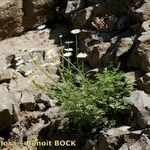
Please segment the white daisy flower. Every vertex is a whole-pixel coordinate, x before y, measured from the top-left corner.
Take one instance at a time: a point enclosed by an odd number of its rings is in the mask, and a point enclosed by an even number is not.
[[[75,29],[70,32],[73,34],[77,34],[81,32],[81,30],[79,29]]]
[[[64,57],[68,57],[72,56],[72,53],[70,52],[65,53],[63,55]]]
[[[65,44],[72,44],[74,42],[72,41],[66,41]]]
[[[38,30],[42,30],[47,26],[44,24],[37,27]]]
[[[77,58],[86,58],[88,55],[85,53],[79,53],[77,56]]]
[[[68,52],[72,52],[74,50],[71,48],[65,48],[64,51]]]
[[[62,38],[62,35],[59,35],[59,38]]]

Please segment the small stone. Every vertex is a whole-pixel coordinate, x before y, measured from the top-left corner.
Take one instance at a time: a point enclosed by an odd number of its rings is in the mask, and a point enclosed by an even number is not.
[[[16,63],[16,66],[19,66],[23,64],[24,62],[24,60],[22,59],[20,60]]]
[[[21,103],[20,106],[21,111],[35,111],[37,106],[36,105],[36,101],[35,103],[34,96],[30,93],[29,93],[26,91],[25,90],[22,94],[22,96],[20,102]]]
[[[13,76],[12,75],[12,71],[10,70],[3,70],[1,71],[0,72],[0,82],[10,81],[11,80]]]

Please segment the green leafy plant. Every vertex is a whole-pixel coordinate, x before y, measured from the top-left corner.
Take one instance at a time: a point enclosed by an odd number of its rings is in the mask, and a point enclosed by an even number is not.
[[[71,48],[63,49],[62,44],[62,35],[60,41],[61,50],[57,55],[56,51],[50,50],[47,54],[51,60],[53,65],[54,65],[58,68],[59,80],[54,82],[50,88],[47,88],[47,93],[52,99],[56,99],[61,104],[62,108],[66,113],[66,115],[70,118],[70,122],[74,125],[80,129],[88,126],[90,129],[94,129],[98,126],[104,125],[105,126],[113,126],[116,124],[116,120],[115,115],[123,111],[131,108],[131,105],[129,99],[130,92],[133,90],[133,85],[125,83],[125,77],[124,73],[116,68],[106,69],[99,73],[97,73],[94,80],[87,79],[84,72],[84,62],[88,56],[86,53],[78,53],[78,47],[77,34],[81,31],[77,29],[72,31],[76,38],[76,50],[75,48],[76,61],[74,64],[71,62],[71,58],[73,49]],[[61,57],[60,61],[59,62],[58,57]],[[45,74],[49,77],[52,76]],[[81,62],[81,64],[78,63]]]
[[[57,99],[61,103],[62,107],[66,112],[66,114],[70,119],[71,123],[72,122],[79,127],[82,128],[88,125],[93,127],[102,124],[108,126],[113,126],[114,124],[113,112],[114,114],[116,113],[130,108],[131,106],[128,97],[130,93],[133,88],[133,86],[125,83],[125,78],[123,72],[122,72],[117,69],[113,69],[109,70],[106,70],[96,75],[96,79],[94,81],[86,78],[85,77],[82,73],[77,73],[76,75],[72,74],[70,75],[72,76],[69,81],[68,79],[64,81],[61,80],[50,89],[48,93],[53,99]],[[111,113],[112,117],[110,119],[110,115]]]

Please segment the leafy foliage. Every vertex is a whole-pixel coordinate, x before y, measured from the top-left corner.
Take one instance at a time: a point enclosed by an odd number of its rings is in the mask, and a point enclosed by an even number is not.
[[[122,72],[117,69],[113,69],[109,70],[106,70],[96,75],[96,79],[94,81],[92,80],[86,79],[82,73],[75,74],[71,73],[69,74],[69,78],[67,78],[67,80],[62,79],[58,82],[50,89],[48,93],[53,99],[57,99],[61,103],[62,107],[66,112],[67,116],[71,119],[70,120],[81,128],[87,125],[96,126],[102,124],[108,126],[113,126],[114,124],[114,118],[109,118],[110,114],[120,112],[131,107],[128,97],[133,88],[133,86],[125,83],[125,78],[123,72]]]

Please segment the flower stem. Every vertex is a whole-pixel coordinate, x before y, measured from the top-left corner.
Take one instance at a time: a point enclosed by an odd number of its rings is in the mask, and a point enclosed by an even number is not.
[[[68,57],[68,70],[70,71],[71,70],[70,65],[70,57]]]
[[[62,47],[63,46],[62,37],[60,37],[60,46]]]
[[[84,60],[82,58],[81,62],[82,60],[82,71],[84,74]]]
[[[76,56],[79,54],[78,53],[78,39],[77,34],[75,35],[76,39]],[[76,57],[77,66],[78,70],[79,69],[79,65],[78,58]]]

